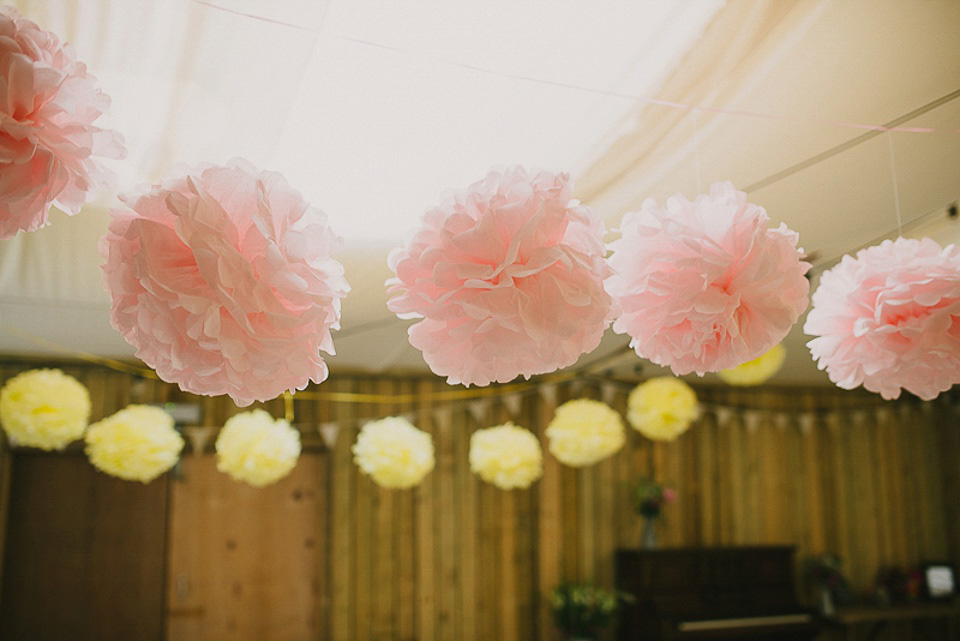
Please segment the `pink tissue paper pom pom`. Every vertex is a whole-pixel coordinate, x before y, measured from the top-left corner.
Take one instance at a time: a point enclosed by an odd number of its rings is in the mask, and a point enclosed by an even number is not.
[[[935,241],[898,238],[859,251],[855,258],[848,255],[822,276],[804,326],[804,332],[815,337],[807,344],[820,369],[826,369],[830,379],[841,388],[852,389],[860,385],[888,400],[898,398],[903,388],[925,400],[930,400],[960,381],[960,249],[952,244],[943,249]]]
[[[47,224],[48,211],[52,203],[69,215],[77,214],[95,187],[108,185],[111,175],[93,160],[92,156],[120,158],[125,154],[121,137],[114,132],[95,127],[93,123],[109,107],[110,99],[96,87],[94,77],[87,74],[85,65],[77,61],[73,48],[24,18],[12,7],[0,7],[0,238],[11,238],[21,231],[32,231]]]
[[[761,355],[784,338],[808,304],[809,284],[805,276],[810,265],[802,260],[802,250],[797,249],[798,235],[782,224],[776,229],[768,228],[769,219],[764,208],[747,202],[746,195],[728,182],[718,182],[692,202],[679,194],[668,199],[664,208],[651,199],[644,202],[640,211],[625,214],[621,226],[622,238],[612,243],[609,263],[615,274],[606,281],[607,290],[623,311],[613,325],[615,332],[632,336],[631,345],[640,356],[662,366],[669,366],[676,375],[711,372],[731,368]]]
[[[154,368],[162,379],[179,384],[184,391],[206,395],[228,394],[240,406],[273,398],[286,390],[304,389],[309,381],[322,382],[329,372],[318,350],[335,353],[330,330],[339,328],[340,300],[349,291],[341,264],[330,255],[342,242],[327,225],[325,215],[309,206],[279,173],[260,171],[245,161],[235,159],[226,166],[200,167],[151,187],[146,193],[121,198],[130,209],[114,209],[108,233],[100,240],[105,287],[112,297],[111,320],[145,363]]]
[[[411,344],[422,351],[425,361],[436,374],[446,376],[449,383],[484,385],[550,372],[575,363],[581,354],[594,350],[612,319],[611,300],[603,288],[603,280],[610,272],[604,261],[603,225],[596,213],[571,198],[572,187],[568,175],[548,172],[530,173],[518,166],[490,172],[486,178],[457,193],[424,215],[421,227],[407,246],[392,251],[387,262],[397,276],[388,280],[389,308],[401,318],[423,318],[408,329]]]

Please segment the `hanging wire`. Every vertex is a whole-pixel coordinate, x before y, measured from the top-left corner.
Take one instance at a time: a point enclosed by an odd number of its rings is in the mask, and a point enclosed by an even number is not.
[[[900,198],[898,184],[898,178],[896,166],[893,138],[893,133],[888,130],[887,136],[889,151],[894,200],[898,233],[898,236],[902,236],[902,222]]]
[[[292,23],[277,20],[263,16],[239,11],[204,0],[193,0],[194,3],[222,12],[252,19],[263,22],[305,31],[313,31],[308,27]]]
[[[696,192],[698,195],[703,193],[701,179],[701,164],[700,141],[700,131],[698,119],[698,110],[694,108],[690,111],[694,130],[694,158],[695,162]]]

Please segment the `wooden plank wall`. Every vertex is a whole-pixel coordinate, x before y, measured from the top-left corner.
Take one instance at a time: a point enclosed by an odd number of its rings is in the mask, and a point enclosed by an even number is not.
[[[234,481],[217,471],[213,454],[186,455],[171,486],[170,537],[167,564],[166,638],[172,641],[258,640],[295,641],[320,638],[320,624],[316,606],[326,585],[319,575],[318,556],[326,554],[323,523],[327,516],[324,507],[322,457],[315,452],[305,453],[292,474],[267,488],[257,489]]]
[[[871,395],[829,389],[741,390],[708,386],[697,389],[707,410],[696,426],[674,443],[652,443],[631,431],[627,446],[617,455],[589,469],[573,470],[546,456],[544,477],[529,490],[504,492],[483,483],[468,471],[467,452],[472,431],[512,418],[507,405],[497,396],[481,407],[430,401],[430,393],[452,389],[433,378],[340,375],[310,390],[419,395],[419,402],[389,405],[295,401],[296,415],[306,445],[324,459],[315,472],[325,515],[319,522],[324,550],[314,562],[324,583],[316,596],[317,638],[349,641],[386,640],[559,640],[551,624],[544,596],[560,581],[589,581],[612,586],[614,549],[639,544],[641,525],[630,509],[629,483],[650,474],[678,489],[679,498],[664,518],[660,539],[666,546],[777,543],[796,544],[799,556],[837,552],[855,589],[869,591],[879,567],[945,558],[960,564],[960,442],[954,396],[946,395],[933,404],[908,401],[885,403]],[[362,420],[392,414],[411,414],[415,424],[434,435],[438,467],[419,488],[409,491],[384,491],[357,471],[350,449]],[[129,401],[186,400],[190,398],[170,386],[81,365],[74,370],[90,388],[103,414]],[[607,395],[599,382],[559,385],[552,394],[525,396],[516,422],[534,430],[541,438],[556,405],[574,397],[608,398],[616,409],[624,411],[628,384]],[[202,399],[208,424],[218,425],[238,409],[227,399]],[[341,429],[333,449],[325,449],[315,428],[333,420]],[[282,401],[273,401],[266,408],[280,417]]]
[[[6,560],[3,575],[3,600],[0,606],[0,638],[10,641],[60,641],[91,640],[159,641],[163,626],[164,576],[167,488],[166,478],[146,484],[125,482],[95,471],[79,453],[50,454],[21,449],[13,457]]]

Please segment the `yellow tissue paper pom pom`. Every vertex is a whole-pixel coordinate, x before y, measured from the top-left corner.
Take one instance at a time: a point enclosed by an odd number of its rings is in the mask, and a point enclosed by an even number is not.
[[[628,420],[635,429],[651,440],[670,441],[675,439],[689,428],[691,424],[699,415],[699,407],[695,393],[691,387],[678,378],[668,376],[651,379],[637,386],[630,394],[628,400]]]
[[[471,470],[477,474],[484,480],[502,489],[527,488],[542,475],[542,453],[539,441],[535,435],[528,430],[509,423],[476,431],[471,437],[469,459]]]
[[[288,475],[295,467],[301,451],[300,433],[285,420],[275,419],[264,410],[258,409],[234,415],[226,421],[218,436],[215,445],[218,469],[238,481],[245,482],[256,487],[262,487],[275,482]]]
[[[352,449],[356,464],[378,484],[383,487],[404,489],[418,485],[435,466],[434,446],[430,434],[418,429],[403,417],[388,417],[375,421],[369,422],[362,428]]]
[[[587,399],[571,400],[558,407],[546,432],[549,442],[549,450],[559,461],[567,465],[578,467],[594,464],[615,453],[622,447],[625,441],[624,425],[619,414],[603,402]]]
[[[750,386],[759,385],[765,382],[775,375],[781,368],[785,360],[786,350],[781,344],[777,344],[762,355],[752,360],[746,362],[734,368],[717,371],[718,376],[725,382],[731,385],[742,386]]]
[[[39,369],[24,372],[8,380],[0,393],[0,422],[12,444],[51,450],[62,449],[71,442],[82,437],[87,426],[91,410],[89,391],[75,379],[56,369]]]
[[[174,419],[165,411],[157,407],[142,405],[132,405],[90,426],[86,435],[86,453],[91,463],[105,473],[127,480],[134,480],[148,483],[174,466],[184,445],[184,440],[174,428]]]

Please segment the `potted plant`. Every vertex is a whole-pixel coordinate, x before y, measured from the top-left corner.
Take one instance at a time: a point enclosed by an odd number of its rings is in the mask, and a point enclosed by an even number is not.
[[[676,500],[676,493],[673,489],[648,478],[639,478],[633,490],[632,495],[635,512],[644,519],[644,525],[642,543],[642,547],[650,549],[657,547],[657,534],[656,523],[665,505],[669,504]]]
[[[600,630],[609,624],[618,607],[620,600],[628,597],[624,594],[585,584],[564,584],[554,589],[551,595],[551,609],[555,623],[570,641],[593,641]]]

